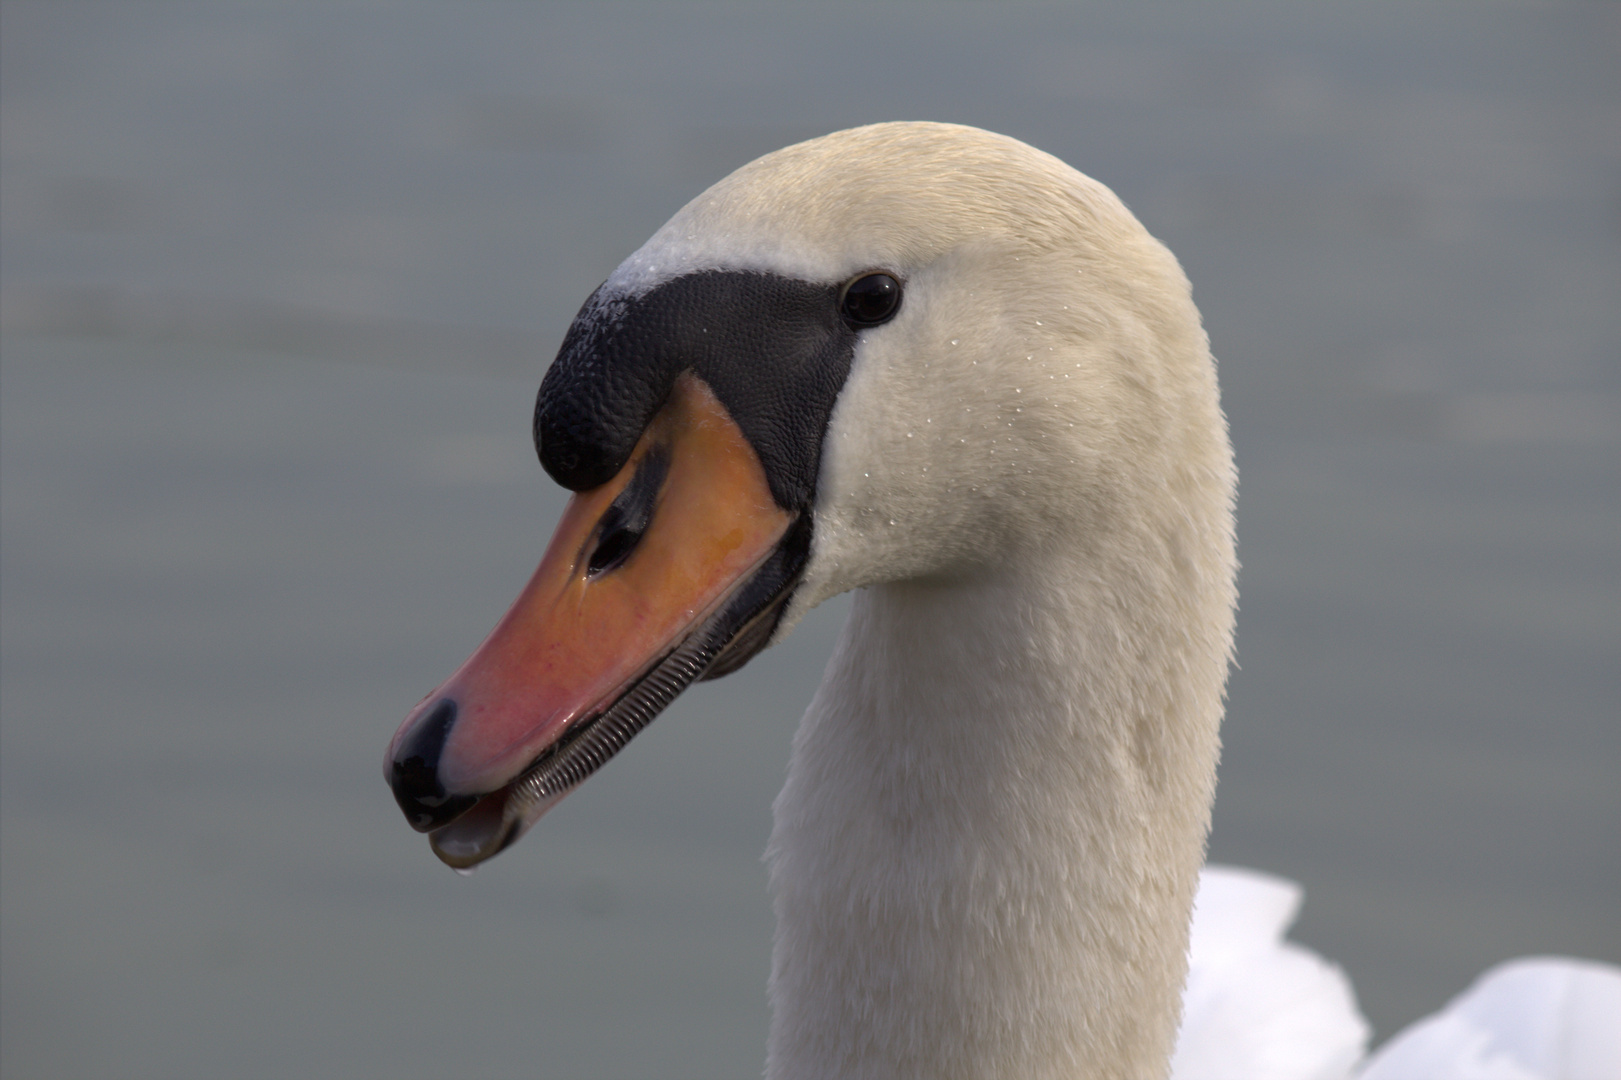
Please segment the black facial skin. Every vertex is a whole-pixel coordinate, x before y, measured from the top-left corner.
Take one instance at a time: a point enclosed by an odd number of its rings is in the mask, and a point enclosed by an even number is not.
[[[773,580],[763,593],[735,613],[737,624],[722,632],[732,639],[705,675],[712,678],[739,668],[768,642],[808,556],[812,508],[821,447],[832,409],[850,369],[858,331],[881,320],[852,318],[850,311],[898,306],[899,285],[887,275],[863,274],[849,283],[817,284],[757,272],[705,271],[673,279],[634,299],[605,298],[600,288],[580,310],[540,387],[533,431],[540,461],[555,480],[572,490],[587,490],[611,479],[622,467],[653,415],[663,406],[678,375],[690,370],[716,394],[761,460],[775,502],[798,517],[789,538],[772,561],[774,569],[744,592],[752,595]],[[604,517],[588,573],[608,573],[622,560],[645,530],[665,469],[643,467]],[[892,303],[870,294],[894,292]]]
[[[898,306],[899,282],[888,275],[865,273],[846,283],[821,284],[747,271],[703,271],[673,279],[630,301],[604,296],[600,288],[578,314],[541,386],[535,413],[534,436],[541,463],[560,484],[578,492],[604,483],[620,470],[650,419],[664,403],[676,376],[689,369],[706,383],[729,412],[762,461],[773,496],[781,508],[808,515],[813,503],[821,446],[834,404],[848,374],[859,331],[890,317]],[[896,299],[880,318],[857,322],[843,310],[878,311],[886,304],[869,299],[879,276],[894,284]],[[855,291],[865,304],[847,303],[847,291]]]

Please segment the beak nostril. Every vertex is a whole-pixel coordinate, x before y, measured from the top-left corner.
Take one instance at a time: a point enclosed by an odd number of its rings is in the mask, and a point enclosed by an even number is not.
[[[425,832],[443,825],[463,813],[477,801],[476,795],[448,795],[436,771],[444,748],[457,716],[457,705],[453,699],[444,698],[435,703],[432,711],[418,723],[400,746],[391,764],[389,782],[397,802],[415,830]]]
[[[593,577],[617,566],[625,560],[641,540],[643,532],[625,528],[617,528],[605,534],[588,562],[587,575]]]
[[[587,577],[594,577],[617,567],[630,556],[649,527],[658,497],[669,469],[669,452],[667,447],[655,446],[642,459],[629,483],[617,496],[604,514],[598,529],[599,541],[587,564]]]

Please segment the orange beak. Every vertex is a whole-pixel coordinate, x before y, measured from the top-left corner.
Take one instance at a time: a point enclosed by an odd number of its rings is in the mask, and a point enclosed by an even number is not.
[[[532,579],[483,645],[406,719],[390,745],[384,772],[413,827],[429,832],[439,858],[457,868],[474,866],[513,843],[533,822],[628,741],[693,679],[732,669],[765,642],[803,564],[803,544],[791,543],[796,516],[774,503],[760,458],[705,383],[689,374],[680,377],[618,474],[605,485],[573,496]]]

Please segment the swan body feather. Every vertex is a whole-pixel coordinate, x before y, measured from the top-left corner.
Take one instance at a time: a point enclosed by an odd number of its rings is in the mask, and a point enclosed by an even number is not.
[[[1474,984],[1440,1011],[1397,1034],[1366,1063],[1358,1080],[1612,1080],[1621,1075],[1621,968],[1597,962],[1558,957],[1527,957],[1503,963],[1482,974]]]
[[[1371,1028],[1360,1014],[1349,979],[1339,967],[1284,937],[1300,908],[1304,891],[1295,883],[1257,871],[1212,865],[1204,867],[1194,909],[1181,1027],[1171,1065],[1171,1080],[1217,1080],[1242,1077],[1251,1080],[1346,1080],[1366,1053]]]

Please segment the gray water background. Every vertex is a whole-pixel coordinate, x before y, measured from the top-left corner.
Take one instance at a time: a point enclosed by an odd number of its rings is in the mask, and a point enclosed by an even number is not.
[[[526,439],[533,390],[573,311],[599,281],[685,200],[737,165],[790,141],[881,118],[949,119],[1006,131],[1112,185],[1186,264],[1215,345],[1241,467],[1242,613],[1211,855],[1301,880],[1308,896],[1296,936],[1345,965],[1383,1035],[1436,1006],[1492,962],[1529,952],[1621,957],[1621,6],[1613,3],[1033,4],[588,4],[6,3],[0,21],[0,1065],[7,1077],[707,1077],[759,1075],[771,923],[760,856],[792,734],[845,608],[835,601],[736,677],[696,688],[523,842],[469,881],[450,875],[403,822],[379,776],[383,745],[407,709],[473,647],[528,577],[561,504]]]

